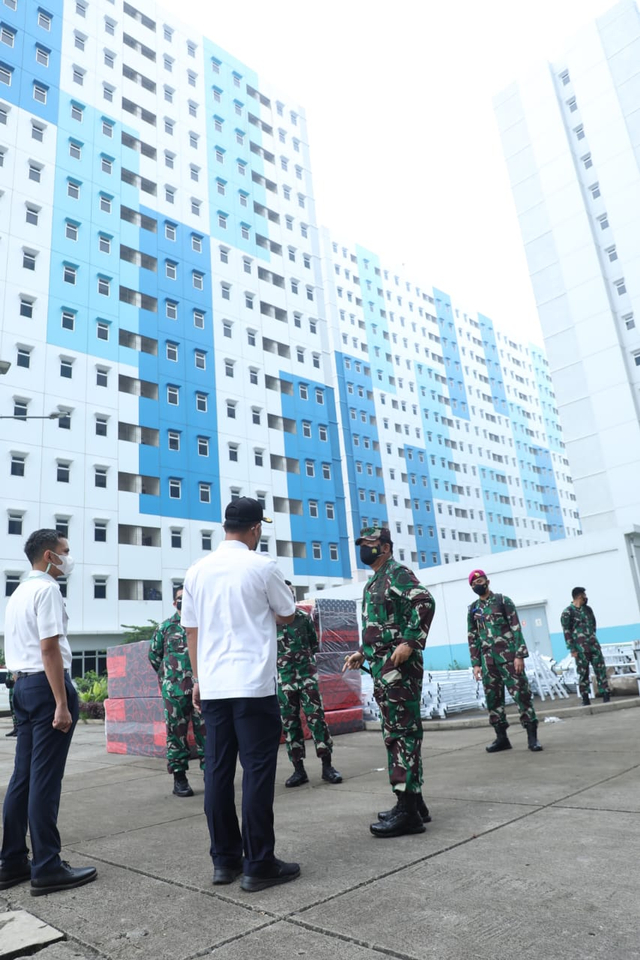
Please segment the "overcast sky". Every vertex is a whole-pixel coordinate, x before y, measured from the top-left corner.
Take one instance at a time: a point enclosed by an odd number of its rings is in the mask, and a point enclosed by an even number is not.
[[[180,16],[280,88],[285,97],[306,107],[318,221],[346,241],[365,244],[390,265],[405,266],[411,278],[443,288],[465,307],[484,313],[520,339],[542,341],[492,105],[492,97],[536,61],[555,58],[570,36],[613,5],[612,0],[320,0],[236,0],[221,4],[205,0],[180,0]]]

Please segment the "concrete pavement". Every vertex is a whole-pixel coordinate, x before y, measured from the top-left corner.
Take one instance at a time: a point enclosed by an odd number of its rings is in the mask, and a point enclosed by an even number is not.
[[[603,709],[539,726],[544,753],[528,752],[524,730],[512,726],[513,751],[489,757],[483,749],[492,736],[488,727],[424,731],[425,795],[434,817],[425,834],[384,841],[374,839],[367,829],[377,810],[391,805],[381,736],[374,731],[337,737],[334,761],[346,779],[339,787],[321,783],[319,761],[307,758],[311,784],[291,791],[283,787],[291,768],[281,748],[276,801],[277,856],[301,861],[302,877],[293,883],[254,894],[243,894],[238,884],[214,888],[202,802],[202,776],[194,768],[191,779],[198,795],[184,801],[170,795],[172,783],[161,761],[106,754],[102,725],[78,725],[70,753],[59,822],[66,857],[73,865],[97,864],[98,881],[83,888],[34,899],[25,884],[0,893],[0,911],[23,909],[65,933],[68,942],[47,947],[36,955],[43,960],[68,960],[91,957],[190,960],[211,955],[216,960],[308,959],[313,960],[371,960],[382,956],[428,960],[556,960],[640,960],[640,709]],[[10,722],[0,720],[0,780],[3,790],[11,771],[14,741],[3,738]]]

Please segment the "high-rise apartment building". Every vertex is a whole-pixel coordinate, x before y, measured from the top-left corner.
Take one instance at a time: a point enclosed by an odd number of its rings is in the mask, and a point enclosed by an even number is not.
[[[495,99],[495,106],[542,328],[584,531],[628,528],[640,522],[640,221],[640,17],[635,1],[624,0],[581,32],[558,61],[541,64]]]
[[[302,594],[365,574],[353,548],[354,535],[364,523],[389,523],[399,558],[419,568],[577,534],[579,526],[545,355],[498,332],[487,317],[462,311],[445,293],[387,269],[365,248],[340,246],[317,224],[304,112],[224,50],[149,2],[57,0],[42,7],[26,0],[0,0],[0,358],[13,364],[0,381],[2,500],[6,525],[2,558],[2,604],[27,568],[21,547],[29,530],[51,524],[68,536],[77,565],[69,584],[63,583],[73,627],[75,672],[102,665],[95,653],[117,637],[122,624],[141,624],[169,613],[172,587],[181,582],[188,565],[220,542],[223,507],[234,496],[255,495],[274,519],[259,548],[275,556]]]

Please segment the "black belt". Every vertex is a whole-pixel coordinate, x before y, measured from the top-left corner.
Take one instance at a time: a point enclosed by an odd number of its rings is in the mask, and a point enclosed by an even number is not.
[[[47,672],[43,670],[41,671],[28,672],[22,671],[12,672],[15,681],[23,678],[41,675]],[[64,672],[65,677],[69,677],[69,671],[65,669]]]

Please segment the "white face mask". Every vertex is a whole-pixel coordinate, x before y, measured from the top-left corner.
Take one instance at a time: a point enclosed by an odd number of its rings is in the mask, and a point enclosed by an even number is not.
[[[54,564],[60,571],[62,576],[68,576],[73,570],[75,562],[71,555],[63,555],[53,554],[59,559],[59,563]],[[46,572],[48,572],[51,565],[50,563]]]

